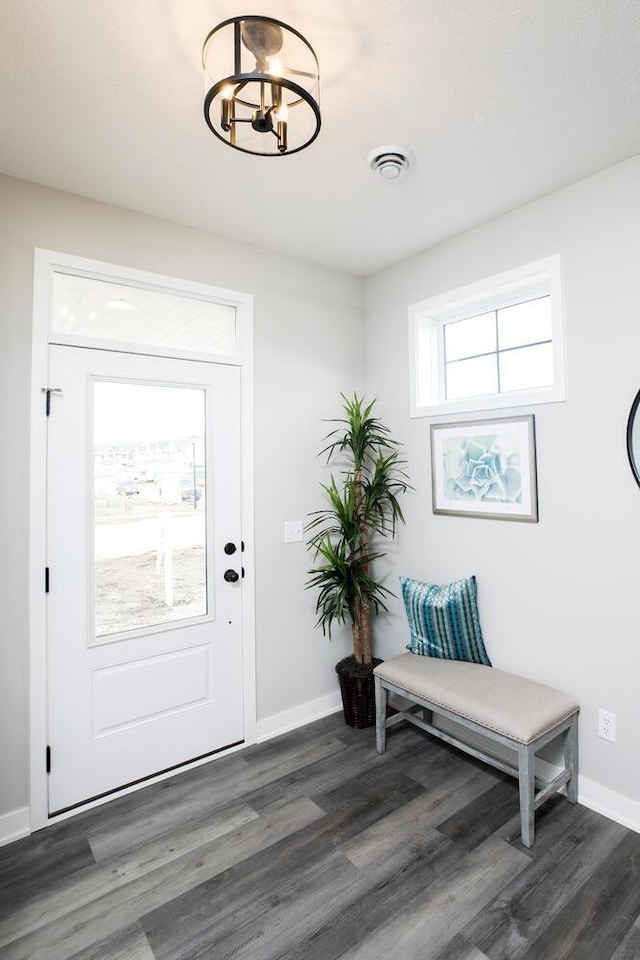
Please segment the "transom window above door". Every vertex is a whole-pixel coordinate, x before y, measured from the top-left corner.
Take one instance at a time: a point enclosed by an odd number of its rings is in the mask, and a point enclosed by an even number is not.
[[[412,416],[428,416],[525,405],[566,399],[565,366],[559,258],[553,257],[414,305],[409,308],[410,321]]]
[[[123,349],[132,348],[134,352],[142,352],[140,348],[162,355],[196,357],[207,359],[237,357],[239,351],[236,305],[194,294],[172,292],[167,290],[121,283],[55,270],[53,276],[52,342],[69,343],[106,347],[111,344]]]

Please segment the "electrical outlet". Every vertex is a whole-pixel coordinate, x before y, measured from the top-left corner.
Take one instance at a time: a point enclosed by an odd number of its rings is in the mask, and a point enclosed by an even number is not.
[[[598,736],[601,738],[610,742],[615,742],[616,738],[616,714],[599,708],[598,715]]]

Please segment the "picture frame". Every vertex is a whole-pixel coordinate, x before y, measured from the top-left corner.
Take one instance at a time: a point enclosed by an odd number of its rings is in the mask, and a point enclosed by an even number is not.
[[[534,415],[519,416],[436,424],[432,424],[430,429],[433,514],[530,522],[538,522],[537,470],[536,465],[535,420]]]

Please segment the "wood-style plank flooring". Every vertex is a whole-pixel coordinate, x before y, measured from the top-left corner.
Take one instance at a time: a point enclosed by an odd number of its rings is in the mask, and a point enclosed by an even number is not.
[[[386,755],[376,755],[373,730],[353,731],[336,715],[274,740],[190,771],[47,829],[0,850],[0,957],[4,960],[385,960],[628,960],[640,958],[640,835],[558,797],[538,812],[536,846],[526,851],[519,842],[516,783],[413,729],[391,730]]]

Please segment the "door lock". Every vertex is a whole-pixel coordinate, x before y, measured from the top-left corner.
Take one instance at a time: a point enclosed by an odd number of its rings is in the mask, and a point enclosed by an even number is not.
[[[224,580],[231,583],[236,583],[239,579],[239,574],[234,570],[230,568],[225,571],[223,575]]]

